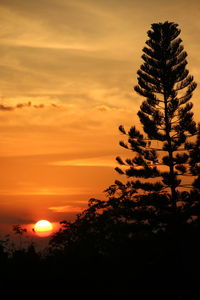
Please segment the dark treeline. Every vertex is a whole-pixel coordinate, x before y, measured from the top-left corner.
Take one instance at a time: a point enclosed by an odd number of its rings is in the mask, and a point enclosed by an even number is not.
[[[200,261],[200,245],[199,241],[200,231],[200,225],[197,219],[190,223],[179,223],[175,230],[173,221],[168,217],[167,229],[153,232],[151,225],[139,221],[143,218],[138,217],[138,222],[131,222],[135,213],[135,208],[132,201],[125,197],[124,200],[111,198],[107,201],[90,200],[88,209],[78,216],[74,222],[63,222],[63,228],[51,238],[49,246],[41,252],[36,250],[33,244],[23,247],[7,251],[7,246],[0,246],[1,282],[1,287],[6,287],[7,291],[18,292],[25,290],[32,294],[41,294],[41,288],[45,295],[61,295],[65,293],[67,297],[86,297],[90,299],[113,297],[124,299],[145,299],[152,296],[156,299],[198,299],[199,295]],[[157,196],[157,201],[166,201],[163,197]],[[160,215],[159,219],[167,219],[164,215]]]
[[[25,250],[22,246],[9,253],[5,243],[1,242],[0,255],[2,284],[11,283],[17,283],[18,287],[28,287],[31,291],[46,286],[46,293],[63,294],[66,299],[70,295],[93,299],[101,298],[140,299],[199,299],[200,259],[200,126],[194,123],[191,98],[197,84],[186,68],[187,62],[187,55],[182,45],[182,41],[179,37],[180,31],[177,24],[169,22],[152,24],[152,28],[148,32],[148,39],[142,55],[143,63],[138,71],[138,85],[134,88],[138,94],[145,98],[140,107],[138,114],[143,130],[143,134],[134,126],[127,132],[121,124],[119,128],[121,133],[127,138],[127,142],[121,141],[119,145],[131,151],[131,158],[124,160],[117,156],[117,160],[120,166],[115,169],[127,179],[123,181],[118,180],[106,189],[107,200],[90,199],[86,210],[77,216],[73,222],[63,221],[61,229],[51,238],[48,246],[43,253],[39,253],[31,243]],[[23,229],[15,227],[16,234],[23,237]]]

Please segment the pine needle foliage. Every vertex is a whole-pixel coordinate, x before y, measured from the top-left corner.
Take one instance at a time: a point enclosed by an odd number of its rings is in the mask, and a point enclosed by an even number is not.
[[[119,128],[120,132],[127,137],[127,143],[120,141],[121,146],[132,151],[135,155],[132,158],[124,160],[117,156],[117,161],[122,167],[117,167],[116,171],[134,179],[130,182],[136,193],[169,193],[172,207],[177,208],[178,194],[181,189],[189,186],[198,187],[200,183],[199,151],[200,147],[200,129],[195,123],[192,110],[193,106],[191,99],[194,91],[197,85],[187,69],[187,54],[184,50],[180,36],[180,30],[177,24],[168,21],[163,23],[156,23],[152,24],[151,29],[147,32],[148,36],[142,55],[143,63],[137,72],[138,78],[138,84],[133,88],[137,93],[145,99],[142,103],[138,112],[138,116],[143,129],[143,134],[134,126],[127,132],[122,125]],[[197,140],[194,144],[194,136],[198,136]],[[188,176],[187,180],[183,180],[183,176]]]

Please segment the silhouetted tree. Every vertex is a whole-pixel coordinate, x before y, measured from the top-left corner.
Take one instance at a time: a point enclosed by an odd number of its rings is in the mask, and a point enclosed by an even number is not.
[[[138,71],[138,85],[134,88],[137,93],[145,98],[140,107],[138,115],[145,134],[141,133],[134,125],[127,133],[122,125],[119,129],[128,139],[128,143],[120,142],[121,146],[134,152],[135,156],[124,161],[119,157],[116,158],[119,164],[127,167],[126,170],[117,167],[116,170],[121,174],[125,174],[130,178],[134,178],[134,180],[129,181],[128,186],[138,194],[153,195],[153,193],[166,194],[173,210],[175,211],[180,203],[181,197],[180,188],[197,187],[200,180],[199,178],[194,177],[192,183],[192,177],[199,175],[199,169],[197,157],[200,146],[199,138],[196,138],[198,142],[194,143],[190,139],[199,134],[200,131],[193,119],[192,104],[190,100],[193,92],[197,86],[189,72],[186,68],[187,62],[186,58],[187,54],[184,50],[181,39],[179,38],[180,30],[175,23],[169,22],[152,24],[152,29],[148,31],[148,39],[144,48],[142,58],[144,62]],[[120,185],[116,184],[112,189],[118,189]],[[187,180],[181,179],[184,175]],[[137,181],[135,178],[141,178]]]
[[[22,236],[25,235],[23,234],[27,232],[27,229],[22,227],[21,225],[17,224],[18,225],[13,225],[13,230],[14,234],[19,236],[19,249],[23,248],[22,247]]]

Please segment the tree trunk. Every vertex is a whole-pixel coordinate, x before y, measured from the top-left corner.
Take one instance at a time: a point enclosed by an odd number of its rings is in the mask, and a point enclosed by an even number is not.
[[[168,98],[166,94],[166,92],[164,92],[164,102],[165,110],[164,108],[165,116],[165,130],[168,146],[168,151],[170,163],[169,168],[169,173],[172,183],[171,181],[170,190],[171,188],[172,206],[175,211],[176,210],[176,206],[177,196],[175,184],[175,175],[173,157],[173,152],[172,148],[170,132],[171,130],[171,124],[169,120],[167,108],[167,102]]]

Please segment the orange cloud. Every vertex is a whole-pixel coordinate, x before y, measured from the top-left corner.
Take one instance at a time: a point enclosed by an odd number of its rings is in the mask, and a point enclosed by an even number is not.
[[[83,210],[84,209],[83,207],[79,207],[67,205],[63,205],[65,206],[57,206],[49,207],[49,211],[50,210],[57,213],[67,212],[68,213],[77,213]]]
[[[5,105],[4,104],[0,104],[0,111],[10,111],[14,110],[14,107]]]
[[[13,111],[16,109],[30,108],[31,107],[38,109],[42,109],[48,106],[44,104],[32,104],[30,101],[26,103],[21,103],[14,105],[16,106],[11,106],[3,104],[0,104],[0,111],[8,112]],[[59,108],[61,107],[56,104],[52,103],[51,105],[50,103],[50,107],[55,108]]]
[[[49,164],[53,166],[68,166],[87,167],[110,167],[114,168],[116,165],[116,163],[114,159],[114,156],[105,156],[103,157],[97,157],[87,158],[68,160],[62,161],[58,161],[50,163]]]

